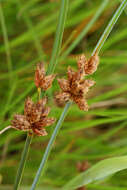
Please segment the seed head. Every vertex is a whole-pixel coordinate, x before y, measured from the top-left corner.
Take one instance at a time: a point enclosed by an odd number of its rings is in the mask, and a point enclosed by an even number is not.
[[[25,102],[24,115],[15,114],[14,117],[14,118],[11,123],[12,128],[14,128],[18,130],[27,131],[31,132],[32,131],[38,136],[43,136],[47,135],[47,133],[45,127],[52,125],[55,121],[55,119],[53,118],[47,118],[48,115],[50,111],[50,108],[45,106],[47,102],[47,100],[48,99],[44,98],[40,100],[36,103],[35,103],[30,99],[32,98],[27,98]]]
[[[67,77],[68,75],[68,80],[64,79],[58,79],[58,81],[59,85],[62,90],[63,91],[56,95],[56,100],[59,102],[65,102],[71,100],[73,100],[78,106],[81,110],[87,111],[88,109],[88,104],[87,104],[85,96],[89,90],[89,88],[95,84],[95,82],[93,80],[87,79],[84,80],[83,77],[85,76],[85,72],[84,68],[87,61],[84,55],[82,55],[79,59],[77,63],[78,67],[78,71],[76,72],[74,72],[69,66],[68,68]]]

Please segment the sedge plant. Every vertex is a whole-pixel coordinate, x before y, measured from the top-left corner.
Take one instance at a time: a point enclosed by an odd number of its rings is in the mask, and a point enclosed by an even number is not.
[[[57,64],[59,60],[61,60],[60,56],[60,52],[63,34],[65,22],[66,17],[68,8],[68,0],[61,0],[61,5],[60,12],[57,29],[51,59],[48,69],[46,73],[47,75],[51,75],[54,71]],[[41,175],[44,175],[45,170],[47,161],[53,146],[55,139],[58,134],[64,120],[72,103],[72,101],[68,101],[59,119],[47,146],[40,165],[31,188],[31,190],[35,189]],[[127,4],[127,0],[123,0],[120,6],[117,10],[101,37],[99,41],[93,51],[92,56],[98,55],[100,51],[103,47],[104,43],[108,37],[119,17],[123,11]],[[27,158],[31,141],[32,141],[33,134],[29,133],[28,133],[25,144],[20,163],[15,182],[14,189],[15,190],[19,189],[22,177],[23,176],[23,172]],[[102,4],[93,20],[91,20],[91,21],[83,32],[79,39],[73,44],[72,48],[76,47],[75,46],[88,31],[92,25],[97,19],[108,3],[110,1],[106,0],[102,3]],[[46,94],[42,92],[37,84],[38,89],[39,99],[38,101]],[[1,134],[7,129],[11,128],[10,126],[1,131]],[[40,136],[40,131],[36,130],[35,133]],[[67,186],[65,187],[68,189],[71,187]],[[68,50],[71,51],[71,50],[72,49]],[[40,105],[40,104],[41,103],[37,104]],[[64,53],[63,56],[64,58]],[[74,186],[77,187],[79,186]]]
[[[31,189],[32,190],[36,189],[36,186],[38,182],[41,175],[44,175],[46,164],[50,153],[55,140],[58,133],[61,127],[65,117],[66,117],[68,111],[71,105],[71,104],[70,100],[66,105],[61,115],[59,120],[58,120],[57,124],[49,141],[48,145],[44,154],[38,170],[33,182]],[[125,8],[127,4],[127,0],[124,0],[118,8],[105,30],[96,46],[93,51],[92,55],[96,54],[95,53],[99,54],[100,51],[104,44],[104,43],[108,37],[112,30],[115,24]]]

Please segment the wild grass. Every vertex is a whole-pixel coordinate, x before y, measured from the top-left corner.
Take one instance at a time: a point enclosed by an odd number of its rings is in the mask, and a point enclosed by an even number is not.
[[[72,106],[61,131],[58,137],[54,148],[48,163],[47,173],[43,178],[43,182],[40,178],[40,187],[48,190],[53,189],[57,189],[65,184],[72,178],[76,176],[77,172],[76,166],[77,162],[87,160],[93,165],[102,159],[109,157],[126,155],[126,121],[127,117],[126,102],[127,79],[126,74],[126,51],[127,47],[126,38],[126,14],[123,13],[103,48],[103,52],[101,55],[101,62],[98,71],[92,76],[96,81],[96,86],[89,95],[89,103],[91,107],[90,111],[85,113],[77,109],[75,105]],[[1,56],[0,75],[1,84],[0,88],[1,110],[1,129],[8,125],[14,113],[23,111],[23,104],[24,100],[27,95],[32,95],[34,100],[36,97],[36,91],[33,83],[33,79],[35,64],[40,60],[42,55],[45,62],[49,62],[54,38],[54,33],[56,29],[56,19],[58,18],[59,6],[59,2],[55,1],[39,1],[31,0],[27,1],[22,1],[20,5],[17,1],[13,0],[9,1],[7,0],[1,2],[2,11],[4,16],[4,23],[9,44],[5,44],[2,26],[0,30],[0,52]],[[74,36],[61,54],[62,59],[59,62],[54,73],[59,73],[59,76],[65,76],[66,69],[69,64],[76,69],[75,59],[79,54],[84,52],[88,56],[90,55],[97,42],[119,4],[118,0],[108,3],[101,16],[96,18],[97,11],[102,1],[98,0],[94,1],[83,0],[75,1],[70,2],[62,46],[75,30]],[[1,161],[0,175],[2,184],[1,189],[11,189],[13,184],[24,143],[25,134],[11,129],[0,137],[0,143],[1,149],[0,153]],[[34,138],[31,147],[29,157],[27,162],[23,179],[22,185],[27,187],[22,189],[29,189],[35,175],[35,173],[40,163],[41,158],[50,137],[50,135],[46,137]],[[87,189],[100,189],[104,190],[125,189],[127,185],[126,180],[126,170],[125,170],[94,185],[88,185]],[[54,106],[51,114],[58,119],[63,109],[56,106],[52,98],[54,93],[58,88],[56,80],[53,85],[53,90],[48,92],[49,100],[49,105]],[[7,45],[10,49],[12,68],[11,75],[14,79],[9,85],[10,75],[7,59]],[[66,54],[68,50],[75,41],[78,41],[73,48]],[[54,127],[47,129],[51,135]],[[87,31],[86,29],[88,26],[90,20],[91,24]],[[28,21],[33,24],[28,25]],[[3,16],[0,17],[3,21]],[[111,104],[108,103],[111,99]]]

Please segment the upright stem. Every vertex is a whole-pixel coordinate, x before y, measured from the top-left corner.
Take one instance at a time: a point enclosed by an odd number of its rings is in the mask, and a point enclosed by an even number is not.
[[[32,185],[31,190],[34,190],[35,189],[39,179],[42,174],[44,174],[46,163],[48,159],[50,153],[53,145],[55,141],[57,134],[58,134],[64,120],[64,119],[66,116],[70,106],[71,106],[71,102],[68,102],[65,107],[61,115],[59,120],[58,121],[56,126],[50,139],[46,149],[43,157],[39,168],[38,170],[35,178]]]
[[[94,50],[92,55],[94,55],[95,52],[98,52],[99,53],[105,42],[112,30],[118,19],[127,5],[127,0],[123,0],[123,1],[117,10],[109,23],[101,37],[96,46]]]
[[[54,43],[53,48],[51,59],[48,67],[47,74],[49,74],[53,73],[55,68],[58,61],[58,59],[61,48],[62,41],[64,29],[65,23],[66,18],[68,9],[68,0],[61,0],[61,5],[59,17],[58,23],[56,31],[55,39]]]
[[[24,149],[22,153],[20,164],[18,169],[15,182],[14,186],[14,190],[17,190],[18,189],[21,182],[22,177],[23,173],[23,172],[25,165],[29,150],[30,144],[31,144],[32,136],[31,137],[28,133],[27,138],[25,144]]]

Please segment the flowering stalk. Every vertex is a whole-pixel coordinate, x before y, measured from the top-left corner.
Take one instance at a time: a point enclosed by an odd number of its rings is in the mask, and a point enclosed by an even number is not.
[[[47,74],[52,74],[54,72],[56,65],[57,64],[60,52],[62,41],[64,29],[66,17],[67,16],[68,6],[69,0],[61,0],[61,5],[59,19],[56,31],[55,41],[54,42],[52,54],[50,62],[48,67]]]
[[[32,140],[32,136],[28,134],[26,140],[23,152],[22,153],[19,167],[17,173],[14,186],[14,190],[17,190],[19,188],[23,173],[23,172],[25,165],[29,150],[30,145]]]
[[[52,148],[53,144],[60,129],[65,117],[66,116],[69,109],[71,105],[71,103],[72,102],[68,101],[60,117],[52,135],[47,147],[44,154],[40,165],[35,177],[32,185],[31,190],[35,190],[36,186],[41,175],[42,174],[44,174],[46,162],[47,162],[48,158]],[[117,10],[115,14],[109,23],[107,27],[101,37],[97,45],[93,51],[92,56],[94,56],[94,55],[99,53],[101,49],[113,28],[119,17],[123,11],[125,7],[127,4],[127,0],[124,0],[121,4],[119,8]]]
[[[92,55],[96,54],[94,53],[97,52],[99,53],[106,40],[111,32],[118,19],[124,10],[127,5],[127,0],[123,0],[121,4],[118,8],[111,20],[105,30],[97,44],[94,50]]]
[[[46,74],[52,74],[54,70],[57,63],[60,50],[62,41],[63,34],[65,22],[66,17],[68,8],[68,0],[61,0],[61,5],[60,14],[58,22],[58,26],[57,28],[55,40],[52,55],[51,60]],[[29,136],[29,138],[27,137],[23,153],[22,154],[20,164],[16,178],[15,184],[14,186],[14,190],[18,190],[18,188],[20,184],[23,172],[23,171],[27,157],[31,140],[32,140],[32,136]],[[38,87],[38,92],[39,100],[44,94],[44,93],[42,94],[40,90],[40,87]],[[48,81],[45,81],[45,85],[46,83]],[[36,82],[35,83],[36,85]]]

